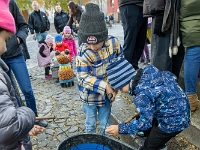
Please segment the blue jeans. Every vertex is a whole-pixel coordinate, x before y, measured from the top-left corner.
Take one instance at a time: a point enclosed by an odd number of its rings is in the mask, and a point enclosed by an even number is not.
[[[24,56],[18,56],[13,58],[7,59],[4,60],[7,65],[8,65],[9,69],[9,71],[7,73],[11,80],[11,77],[11,70],[12,70],[18,83],[21,90],[25,97],[26,105],[36,113],[37,113],[36,102],[31,85],[31,82],[29,76],[28,71],[24,58]],[[13,85],[12,79],[11,81]]]
[[[89,133],[96,133],[96,129],[97,115],[97,111],[98,113],[98,118],[100,122],[100,130],[103,135],[105,133],[105,129],[109,126],[110,126],[110,117],[111,109],[110,100],[107,99],[106,101],[106,105],[101,107],[99,106],[90,106],[86,104],[83,105],[83,110],[86,115],[86,132]]]
[[[38,42],[42,40],[42,39],[45,40],[48,33],[46,32],[42,32],[44,33],[36,33],[36,38]]]
[[[198,77],[198,73],[200,69],[200,46],[195,46],[191,47],[187,48],[187,49],[184,62],[184,79],[186,94],[195,94],[196,92],[197,81]]]

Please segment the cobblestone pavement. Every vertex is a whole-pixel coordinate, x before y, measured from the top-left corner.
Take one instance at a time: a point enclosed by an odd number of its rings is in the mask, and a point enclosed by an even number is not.
[[[82,110],[82,102],[80,101],[77,86],[77,82],[75,79],[75,86],[72,87],[62,88],[59,83],[55,83],[55,79],[47,80],[44,77],[44,69],[38,67],[36,53],[37,55],[37,42],[33,40],[30,35],[27,39],[27,43],[31,59],[27,61],[27,66],[29,70],[29,74],[32,76],[31,79],[33,89],[37,102],[38,111],[40,116],[56,116],[56,120],[48,120],[49,124],[45,131],[37,136],[33,137],[32,138],[33,150],[55,150],[62,141],[69,137],[77,134],[84,133],[85,129],[84,122],[85,124],[85,116]],[[118,24],[109,29],[109,33],[119,38],[120,44],[123,44],[123,30],[121,25]],[[179,146],[180,141],[178,144],[176,140],[170,145],[178,145],[179,148],[174,149],[183,149]],[[54,36],[56,33],[52,25],[50,33]],[[22,98],[23,100],[23,95]]]

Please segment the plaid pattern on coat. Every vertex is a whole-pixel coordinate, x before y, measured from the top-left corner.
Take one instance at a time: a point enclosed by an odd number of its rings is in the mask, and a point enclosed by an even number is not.
[[[77,73],[78,85],[80,93],[80,97],[83,102],[89,105],[104,106],[105,104],[106,92],[105,94],[106,86],[108,83],[107,78],[106,67],[108,64],[110,62],[119,55],[122,51],[122,49],[118,41],[115,37],[109,36],[107,40],[104,42],[103,46],[100,50],[96,52],[92,50],[88,47],[86,43],[84,43],[80,46],[79,50],[78,55],[76,58]]]

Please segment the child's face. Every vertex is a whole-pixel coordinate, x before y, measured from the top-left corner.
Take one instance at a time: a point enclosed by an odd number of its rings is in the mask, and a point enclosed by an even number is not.
[[[128,93],[129,91],[129,84],[128,84],[119,90],[122,92]]]
[[[47,45],[50,47],[53,47],[53,43],[48,43],[47,41]]]
[[[71,34],[69,33],[65,33],[64,36],[66,37],[70,37]]]
[[[7,41],[11,38],[12,34],[12,33],[6,30],[2,30],[1,32],[0,30],[0,55],[1,55],[6,51],[7,51],[6,45],[6,41]]]
[[[58,45],[62,45],[62,42],[61,41],[57,41],[56,44]]]
[[[101,42],[97,44],[88,44],[87,42],[87,46],[94,51],[97,51],[101,49],[103,45],[104,41],[102,42]]]

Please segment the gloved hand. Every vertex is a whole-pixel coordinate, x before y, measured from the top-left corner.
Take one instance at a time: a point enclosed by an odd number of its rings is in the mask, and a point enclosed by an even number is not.
[[[55,55],[56,56],[60,54],[60,51],[56,50]]]
[[[163,36],[164,34],[162,31],[163,15],[158,15],[160,16],[156,16],[155,19],[154,29],[153,33],[159,36]]]

